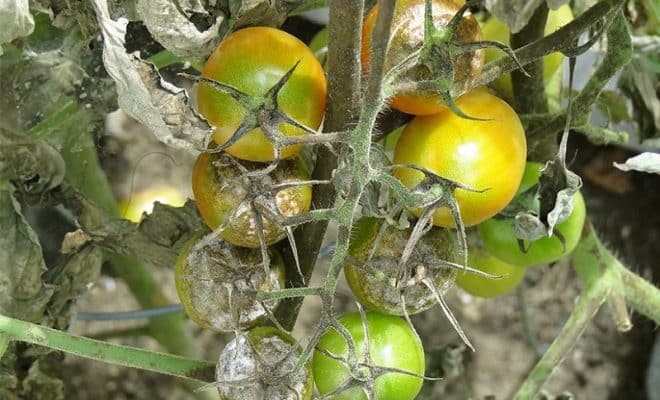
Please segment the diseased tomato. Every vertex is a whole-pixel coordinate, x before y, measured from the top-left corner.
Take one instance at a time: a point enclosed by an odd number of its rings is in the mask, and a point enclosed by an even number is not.
[[[202,327],[221,332],[252,328],[267,319],[267,312],[255,298],[256,291],[272,291],[284,288],[284,263],[278,253],[271,249],[271,264],[267,272],[263,269],[260,250],[236,247],[215,237],[204,236],[205,231],[197,234],[182,246],[175,265],[175,282],[178,295],[186,312],[191,319]],[[277,304],[276,300],[265,304],[272,311]]]
[[[479,88],[460,97],[457,101],[458,107],[470,116],[490,120],[480,121],[461,118],[447,110],[435,115],[415,117],[406,127],[395,147],[393,160],[395,164],[409,163],[424,167],[443,177],[484,192],[473,192],[458,188],[454,193],[460,208],[460,214],[466,227],[475,225],[495,215],[509,203],[517,191],[525,168],[526,150],[526,141],[523,128],[517,115],[509,105],[483,88]],[[408,168],[397,168],[393,174],[410,189],[420,183],[424,176],[422,172]],[[446,227],[455,227],[448,207],[440,207],[434,214],[434,225]]]
[[[368,333],[369,353],[373,366],[396,368],[423,376],[425,369],[424,353],[421,341],[410,325],[402,318],[376,312],[366,312],[366,329]],[[324,350],[339,356],[348,357],[348,347],[345,339],[334,330],[329,330],[320,339],[314,356],[313,361],[313,374],[317,388],[322,395],[331,392],[354,376],[361,380],[369,379],[370,371],[367,367],[352,371],[342,362],[331,358],[320,351]],[[411,375],[392,372],[370,377],[375,379],[373,400],[413,400],[422,387],[422,379]],[[359,313],[350,313],[341,317],[339,321],[349,332],[353,340],[356,355],[359,361],[363,354],[365,337],[362,321]],[[343,391],[332,398],[332,400],[367,400],[367,396],[361,387],[355,387]]]
[[[250,400],[254,399],[275,400],[311,400],[313,393],[313,380],[310,361],[306,363],[301,376],[295,376],[291,374],[295,367],[301,352],[299,346],[296,351],[292,348],[299,345],[290,335],[273,327],[264,326],[253,328],[248,333],[242,332],[226,345],[219,357],[216,369],[216,377],[218,390],[223,400]]]
[[[384,220],[376,218],[363,218],[355,223],[349,247],[349,261],[344,268],[345,277],[355,297],[369,309],[396,315],[404,315],[401,294],[405,297],[406,312],[411,315],[427,310],[438,303],[431,289],[420,280],[428,277],[441,296],[453,283],[455,271],[441,264],[442,260],[458,262],[453,235],[450,231],[434,227],[421,238],[404,267],[404,273],[399,277],[399,263],[404,249],[413,229],[400,230],[392,226],[388,226],[383,233],[379,235]]]
[[[499,259],[491,254],[485,249],[471,246],[468,250],[468,266],[502,278],[497,279],[493,279],[466,272],[457,272],[455,284],[473,296],[489,298],[503,295],[508,293],[517,287],[520,283],[524,276],[525,268],[518,266],[509,264]]]
[[[391,41],[385,61],[384,70],[388,71],[402,61],[413,52],[421,47],[424,39],[424,20],[425,0],[401,0],[396,3],[391,30]],[[409,92],[395,95],[391,100],[391,107],[403,112],[416,115],[427,115],[434,114],[447,109],[438,94],[429,92]],[[458,57],[454,64],[454,78],[460,85],[465,85],[479,75],[484,63],[484,50],[466,53]],[[364,22],[362,35],[361,58],[364,72],[368,71],[371,55],[371,40],[378,12],[378,4],[369,12]],[[446,26],[460,8],[460,2],[452,0],[433,0],[432,6],[434,23],[437,28]],[[456,36],[457,42],[470,42],[482,39],[480,28],[475,18],[471,16],[464,16],[460,24]],[[401,81],[418,81],[432,79],[427,68],[418,66],[408,72],[401,77]]]
[[[249,204],[245,204],[245,200],[255,190],[264,190],[272,184],[309,180],[309,175],[301,159],[282,160],[270,175],[253,177],[248,180],[236,166],[225,155],[219,154],[201,153],[195,164],[192,176],[192,187],[198,209],[209,228],[214,229],[231,219],[220,234],[222,238],[237,246],[260,248],[256,218]],[[303,213],[310,209],[312,190],[310,185],[298,185],[285,188],[274,193],[262,193],[258,198],[255,208],[262,211],[263,231],[267,246],[286,237],[284,228],[264,210],[270,207],[277,210],[284,216],[291,216]],[[250,170],[258,170],[260,166],[244,161],[241,165]],[[259,182],[266,187],[262,188],[256,186]]]
[[[528,266],[550,263],[558,260],[573,251],[580,239],[586,215],[586,208],[582,194],[578,191],[573,197],[573,210],[567,219],[558,224],[554,229],[565,239],[563,244],[558,235],[554,234],[550,237],[544,237],[531,242],[525,242],[526,253],[521,250],[513,229],[513,219],[492,218],[480,224],[478,230],[486,248],[494,255],[502,260],[515,265]],[[539,181],[542,164],[529,162],[526,171],[527,179],[522,181],[520,193],[525,185],[529,189]]]
[[[312,129],[317,129],[322,121],[326,102],[326,83],[323,69],[308,47],[298,39],[283,31],[268,27],[251,27],[236,31],[223,40],[207,61],[202,76],[230,85],[251,96],[264,96],[297,62],[301,62],[280,91],[277,98],[281,110],[296,121]],[[217,144],[223,144],[233,135],[245,117],[246,111],[236,100],[202,82],[199,86],[197,97],[198,109],[215,127],[214,140]],[[274,150],[272,145],[264,135],[261,129],[257,127],[236,143],[228,148],[227,152],[240,159],[258,162],[266,162],[274,159]],[[303,135],[304,131],[287,124],[281,124],[279,128],[281,133],[286,136]],[[282,158],[290,158],[300,150],[300,145],[286,147],[282,151]]]

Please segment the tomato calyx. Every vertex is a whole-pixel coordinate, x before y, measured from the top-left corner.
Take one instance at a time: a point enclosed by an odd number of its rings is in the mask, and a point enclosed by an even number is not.
[[[457,10],[448,22],[443,22],[444,16],[434,15],[433,8],[438,7],[435,13],[451,11],[451,6],[442,4],[437,6],[433,1],[426,1],[424,9],[424,37],[420,48],[416,49],[389,71],[386,80],[394,94],[417,92],[429,92],[439,95],[442,102],[454,113],[463,118],[475,120],[484,120],[466,114],[455,104],[453,92],[464,92],[474,86],[474,81],[483,67],[484,49],[495,47],[505,52],[525,72],[512,49],[503,43],[483,40],[478,24],[473,17],[464,17],[465,13],[475,2],[469,1]],[[400,81],[399,78],[413,78]]]
[[[323,135],[316,135],[316,131],[302,124],[285,113],[279,105],[278,96],[284,86],[289,80],[300,63],[300,59],[262,96],[253,96],[242,91],[233,86],[206,77],[181,73],[180,75],[197,82],[204,83],[216,90],[228,95],[238,102],[246,110],[244,118],[238,127],[227,141],[212,148],[201,151],[217,153],[224,151],[244,137],[254,129],[260,128],[269,142],[273,145],[273,161],[261,172],[267,174],[273,170],[281,159],[282,149],[287,146],[312,142],[318,143],[327,142],[337,138],[327,138]],[[285,136],[279,129],[281,124],[286,124],[302,130],[309,135],[314,135],[314,139],[302,137],[295,137]]]

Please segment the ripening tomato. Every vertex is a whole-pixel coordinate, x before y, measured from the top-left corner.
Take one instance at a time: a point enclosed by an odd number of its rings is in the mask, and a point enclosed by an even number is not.
[[[422,343],[413,328],[402,318],[376,312],[366,312],[366,329],[368,333],[369,353],[373,365],[377,366],[401,369],[423,377],[425,369],[425,361]],[[422,387],[422,379],[411,375],[392,372],[388,372],[379,376],[361,377],[361,379],[375,378],[373,400],[413,400]],[[318,391],[323,395],[333,391],[353,376],[368,373],[364,368],[359,371],[350,371],[345,364],[316,351],[313,360],[313,374]],[[358,361],[363,354],[365,338],[363,324],[359,313],[348,313],[338,320],[349,332],[352,337]],[[348,353],[348,346],[343,337],[334,330],[329,330],[319,339],[316,349],[325,350],[335,355],[346,357]],[[361,387],[353,387],[333,396],[331,400],[368,400]]]
[[[253,184],[242,177],[241,171],[224,159],[225,155],[219,154],[201,153],[196,161],[192,176],[192,187],[198,209],[208,228],[215,229],[222,224],[227,223],[225,228],[220,234],[222,238],[237,246],[260,248],[257,224],[252,208],[245,204],[245,199],[254,188]],[[264,193],[261,199],[277,209],[284,216],[293,216],[308,211],[311,205],[312,185],[298,185],[282,189],[270,196]],[[256,180],[265,179],[276,184],[309,180],[309,175],[300,157],[294,159],[281,161],[270,176],[252,178]],[[263,234],[267,245],[277,242],[286,236],[285,229],[267,214],[262,213]],[[245,161],[242,165],[249,170],[259,169],[260,167]],[[237,207],[245,206],[237,212]],[[226,221],[233,216],[232,221]]]
[[[496,17],[491,15],[481,26],[484,39],[498,41],[509,45],[509,37],[510,33],[507,25]],[[573,20],[573,16],[571,8],[569,4],[565,4],[554,10],[549,10],[544,33],[545,37]],[[543,58],[543,72],[544,82],[546,86],[550,83],[551,79],[555,73],[562,65],[564,58],[563,54],[559,52],[555,52],[550,54]],[[505,74],[490,84],[505,98],[510,99],[513,94],[510,74]],[[497,59],[501,57],[509,57],[504,53],[497,49],[491,48],[486,49],[485,58],[486,63]]]
[[[458,107],[470,116],[490,120],[480,121],[461,118],[448,110],[432,116],[418,116],[407,125],[395,147],[393,160],[395,164],[408,163],[424,167],[443,177],[484,192],[473,192],[458,188],[454,192],[463,222],[467,226],[475,225],[495,215],[510,202],[519,186],[525,168],[526,150],[526,141],[522,125],[515,111],[505,102],[492,94],[486,88],[479,88],[460,97],[457,101]],[[408,168],[397,168],[393,174],[410,189],[420,183],[425,176],[422,172]],[[455,224],[447,207],[439,207],[434,214],[434,225],[453,228]]]
[[[149,214],[153,209],[155,202],[170,205],[176,207],[180,207],[184,205],[187,199],[180,190],[174,187],[166,185],[161,185],[142,190],[134,194],[128,199],[120,201],[118,205],[120,214],[123,218],[133,222],[139,223],[144,213]]]
[[[531,242],[524,242],[525,252],[521,250],[513,229],[513,219],[492,218],[480,224],[478,230],[486,248],[494,255],[505,262],[521,266],[529,266],[550,263],[558,260],[573,251],[580,239],[586,216],[586,209],[584,199],[581,193],[577,192],[573,199],[573,210],[567,219],[556,225],[555,230],[565,239],[563,244],[556,233],[549,237],[543,237]],[[529,178],[524,181],[530,187],[538,182],[542,165],[529,162],[526,171]]]
[[[226,37],[210,57],[202,72],[202,76],[230,85],[251,96],[263,96],[298,62],[300,62],[290,78],[280,91],[277,98],[282,111],[300,123],[312,129],[317,129],[322,121],[326,102],[326,83],[323,69],[309,48],[295,37],[283,31],[268,27],[251,27],[239,30]],[[244,119],[246,111],[236,100],[206,84],[201,83],[196,97],[200,113],[215,126],[214,141],[218,144],[223,144],[232,136]],[[228,148],[227,152],[240,159],[259,162],[266,162],[274,159],[274,149],[260,128],[256,128],[236,143]],[[304,131],[287,124],[280,124],[279,131],[285,136],[303,135]],[[295,145],[282,149],[282,158],[292,157],[300,150],[301,146]]]
[[[391,30],[391,39],[383,70],[386,72],[401,62],[410,54],[421,47],[424,39],[424,20],[425,0],[401,0],[396,3]],[[429,115],[447,109],[438,94],[427,92],[399,93],[391,99],[391,106],[400,111],[415,115]],[[478,76],[484,64],[484,50],[479,50],[475,52],[469,52],[459,56],[454,63],[455,79],[458,84],[465,85]],[[361,58],[364,71],[368,71],[371,55],[371,40],[378,12],[378,4],[369,12],[364,22],[362,35]],[[461,4],[455,0],[433,0],[432,7],[434,24],[438,28],[446,26],[450,20],[460,8]],[[455,35],[458,42],[471,42],[481,40],[482,36],[479,26],[475,18],[471,16],[464,16]],[[402,80],[411,81],[418,81],[432,79],[427,68],[419,66],[402,75]]]
[[[520,284],[524,276],[525,268],[518,266],[509,264],[497,258],[483,248],[475,247],[468,248],[468,266],[499,277],[498,279],[494,279],[477,275],[472,273],[459,271],[456,275],[456,285],[468,293],[474,296],[487,298],[499,296],[503,295],[511,291]]]

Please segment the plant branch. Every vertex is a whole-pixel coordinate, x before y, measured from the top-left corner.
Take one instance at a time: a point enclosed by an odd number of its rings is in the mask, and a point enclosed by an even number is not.
[[[328,80],[328,104],[325,116],[324,132],[337,132],[346,130],[356,117],[360,94],[360,66],[359,55],[362,26],[363,2],[352,0],[333,0],[328,3],[330,8],[328,53],[326,65]],[[328,221],[317,221],[305,224],[296,230],[295,237],[298,251],[300,270],[304,278],[304,282],[297,272],[288,274],[291,278],[287,287],[301,287],[310,280],[327,227]],[[336,155],[323,146],[319,146],[317,156],[317,161],[311,178],[316,180],[330,180],[337,165]],[[283,300],[275,311],[275,316],[282,326],[288,329],[293,329],[303,298],[297,297]],[[313,187],[312,198],[312,209],[327,209],[334,205],[336,195],[333,185],[318,185]],[[292,266],[297,265],[289,245],[281,249],[287,268],[287,272],[293,272]]]
[[[515,54],[520,64],[524,66],[537,59],[557,51],[566,52],[574,47],[574,41],[578,39],[582,33],[593,27],[600,21],[623,4],[623,0],[602,0],[597,3],[571,22],[553,33],[543,38],[516,50]],[[468,88],[454,87],[453,92],[457,95],[463,94],[473,88],[487,84],[493,81],[503,74],[519,67],[510,57],[503,57],[487,65],[478,80]]]
[[[0,315],[0,338],[20,341],[47,347],[94,360],[140,369],[207,383],[214,381],[215,364],[207,361],[191,359],[132,347],[108,343],[84,337],[72,335],[68,333]]]

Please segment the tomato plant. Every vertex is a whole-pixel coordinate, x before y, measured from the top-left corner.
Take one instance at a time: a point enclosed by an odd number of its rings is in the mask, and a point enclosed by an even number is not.
[[[525,166],[526,150],[526,140],[521,122],[513,109],[505,102],[481,87],[461,97],[455,102],[462,111],[471,116],[488,120],[481,121],[464,119],[447,110],[433,116],[418,116],[407,125],[395,147],[393,160],[395,164],[408,163],[427,168],[440,176],[460,183],[478,191],[468,191],[457,187],[455,195],[465,227],[475,225],[495,215],[509,203],[519,186]],[[393,174],[407,186],[413,187],[422,181],[424,176],[422,172],[408,168],[398,168]],[[445,227],[455,227],[449,208],[441,207],[434,213],[434,224]]]
[[[417,244],[415,250],[402,271],[399,264],[405,246],[410,236],[412,228],[401,230],[389,225],[380,235],[382,225],[386,221],[376,218],[362,218],[354,225],[349,251],[351,258],[344,268],[345,277],[355,297],[367,308],[394,315],[404,315],[402,296],[405,297],[406,312],[410,315],[421,312],[435,305],[437,301],[434,294],[421,280],[428,277],[439,293],[444,293],[453,283],[454,271],[441,264],[442,260],[456,262],[455,240],[449,231],[437,228],[430,230]]]
[[[216,378],[219,383],[218,390],[223,400],[250,400],[254,399],[283,400],[311,400],[313,393],[313,379],[310,362],[306,363],[301,375],[294,377],[291,373],[296,364],[300,349],[294,338],[282,331],[273,327],[262,326],[251,329],[249,332],[240,334],[226,345],[219,357],[216,370]]]
[[[494,256],[485,249],[476,247],[470,247],[468,251],[468,266],[499,277],[495,279],[477,275],[472,273],[457,271],[455,284],[473,296],[489,298],[503,295],[510,292],[518,286],[523,278],[525,269],[519,266],[509,264],[501,260]]]
[[[320,64],[306,45],[296,38],[283,31],[267,27],[251,27],[236,31],[223,40],[207,61],[201,76],[232,86],[250,96],[263,96],[298,62],[298,66],[278,94],[277,99],[281,110],[300,123],[312,129],[317,129],[322,121],[326,102],[326,84],[324,72]],[[214,141],[218,144],[222,144],[229,140],[245,118],[246,112],[239,103],[230,96],[202,83],[198,87],[197,102],[199,112],[215,126]],[[264,135],[260,128],[255,128],[226,150],[239,159],[260,162],[272,161],[274,157],[273,146]],[[304,130],[282,123],[279,128],[282,135],[291,136],[304,134]],[[282,149],[281,158],[290,158],[300,150],[301,146],[293,145]]]
[[[550,237],[543,237],[531,242],[523,242],[525,252],[521,249],[513,229],[513,220],[504,218],[492,218],[480,224],[478,228],[479,233],[485,245],[493,255],[508,263],[523,266],[529,266],[550,263],[558,260],[573,251],[580,239],[586,215],[584,199],[581,193],[577,192],[573,199],[573,210],[567,219],[556,225],[554,229],[555,233]],[[540,175],[541,164],[535,163],[528,163],[526,178],[521,186],[521,192],[524,187],[529,188],[536,184]]]
[[[181,190],[174,187],[166,185],[161,185],[142,190],[132,195],[130,198],[122,200],[118,203],[120,215],[127,220],[138,223],[144,214],[149,214],[153,209],[155,202],[161,203],[177,207],[184,206],[186,199]]]
[[[481,24],[481,29],[485,39],[498,41],[508,45],[510,33],[507,25],[492,15],[486,21]],[[548,35],[570,22],[573,18],[572,10],[569,4],[565,4],[554,10],[549,10],[546,25],[544,31],[544,35]],[[543,58],[543,76],[546,87],[550,82],[552,77],[558,71],[562,64],[565,56],[559,52],[554,52]],[[513,92],[510,74],[505,74],[490,84],[505,98],[510,100]],[[485,59],[486,63],[505,56],[501,51],[493,48],[487,48],[485,54]]]
[[[234,245],[255,248],[260,247],[256,217],[252,204],[261,211],[264,238],[268,246],[286,237],[285,229],[276,221],[272,213],[279,213],[283,216],[292,216],[308,211],[311,203],[311,185],[298,185],[285,188],[274,193],[266,192],[259,194],[255,190],[267,190],[271,183],[278,184],[304,181],[309,179],[309,175],[301,159],[286,160],[279,163],[277,168],[268,176],[256,176],[250,179],[243,176],[241,168],[253,171],[261,167],[248,163],[234,164],[223,155],[204,153],[198,156],[192,173],[192,188],[200,214],[211,230],[226,223],[225,229],[220,233],[221,237]]]
[[[261,254],[258,250],[232,246],[228,243],[210,235],[204,236],[207,232],[203,231],[198,233],[182,246],[175,265],[175,280],[178,296],[188,316],[200,326],[216,331],[228,331],[251,328],[267,319],[267,311],[254,297],[255,290],[270,291],[284,288],[284,264],[278,253],[271,249],[271,263],[268,270],[263,270]],[[266,303],[266,307],[274,308],[278,302]]]
[[[384,66],[386,72],[401,62],[410,54],[421,47],[424,37],[424,0],[403,0],[397,2],[391,28],[391,40]],[[391,100],[391,107],[403,112],[416,115],[428,115],[438,113],[446,108],[439,95],[429,92],[406,92],[394,96]],[[484,63],[484,53],[481,49],[475,52],[468,52],[458,57],[454,66],[455,74],[454,79],[460,84],[465,84],[477,76],[480,72]],[[362,36],[361,59],[364,71],[368,70],[371,57],[371,44],[373,32],[378,12],[378,4],[370,10],[364,22]],[[447,25],[449,21],[460,8],[460,4],[453,0],[432,0],[434,25],[439,28]],[[470,15],[462,18],[455,38],[459,42],[470,42],[480,40],[482,36],[479,26],[475,18]],[[415,81],[429,79],[429,71],[423,67],[418,66],[404,75],[404,79]]]
[[[364,359],[364,342],[368,339],[370,361],[372,366],[396,368],[421,376],[425,370],[425,362],[422,344],[416,333],[406,321],[398,317],[376,312],[366,312],[366,323],[367,339],[365,337],[362,319],[359,313],[348,313],[338,320],[350,333],[358,359]],[[389,372],[373,376],[377,369],[370,369],[368,364],[358,364],[355,369],[350,369],[343,363],[327,356],[321,351],[326,351],[341,357],[347,357],[349,350],[344,338],[334,330],[329,330],[319,340],[312,364],[315,383],[320,393],[325,394],[331,392],[348,380],[354,378],[358,380],[375,379],[373,400],[413,400],[422,386],[422,379],[411,375]],[[361,387],[353,387],[334,396],[332,400],[366,400],[367,398]]]

